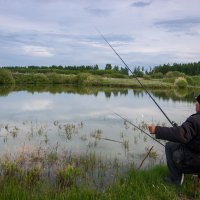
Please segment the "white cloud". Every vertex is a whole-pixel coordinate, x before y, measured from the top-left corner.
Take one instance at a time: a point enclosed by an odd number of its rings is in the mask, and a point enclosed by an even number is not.
[[[52,102],[48,100],[31,100],[33,101],[26,102],[23,107],[22,110],[25,111],[39,111],[44,110],[51,109],[52,105]]]
[[[38,46],[26,45],[22,47],[22,52],[23,50],[22,55],[24,52],[24,54],[29,56],[44,57],[50,57],[54,56],[53,51],[53,49],[51,48],[44,47]]]
[[[177,62],[200,61],[198,41],[200,34],[200,14],[199,10],[200,4],[199,0],[188,1],[188,0],[123,0],[125,1],[117,0],[101,0],[97,1],[89,0],[76,0],[72,1],[58,0],[41,0],[17,0],[13,1],[10,0],[6,1],[0,1],[0,43],[2,51],[0,57],[1,65],[28,65],[36,63],[50,65],[54,64],[73,65],[101,64],[110,62],[113,64],[124,65],[116,58],[115,60],[112,53],[109,49],[105,50],[107,46],[95,30],[97,26],[104,35],[109,36],[108,40],[112,42],[115,46],[117,51],[122,54],[128,64],[130,63],[135,65],[140,64],[149,66],[152,63],[159,64],[165,53],[165,62],[170,63]],[[14,51],[13,48],[19,49],[23,45],[22,56],[20,51]],[[37,61],[32,59],[37,56]],[[173,57],[176,52],[176,59]],[[133,37],[133,41],[128,39]],[[53,56],[53,60],[49,58]],[[4,50],[11,49],[8,51]]]

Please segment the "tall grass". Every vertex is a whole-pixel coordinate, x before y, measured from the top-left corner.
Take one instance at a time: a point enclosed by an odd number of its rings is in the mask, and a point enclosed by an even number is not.
[[[0,84],[9,85],[10,84],[14,84],[15,82],[14,77],[13,79],[12,73],[8,70],[4,69],[0,69]]]
[[[125,176],[118,179],[117,182],[107,187],[105,190],[101,191],[95,190],[91,188],[83,186],[84,185],[78,187],[73,185],[71,187],[63,188],[58,187],[44,182],[32,185],[32,187],[27,187],[21,184],[17,184],[11,180],[9,181],[0,180],[0,200],[16,200],[18,199],[23,200],[48,200],[52,199],[56,200],[67,199],[73,200],[74,199],[87,199],[118,200],[118,199],[123,200],[158,200],[156,199],[169,200],[192,199],[194,194],[193,193],[193,187],[191,177],[186,177],[184,184],[181,188],[177,188],[173,186],[165,184],[162,179],[166,175],[167,171],[166,167],[162,166],[158,166],[148,171],[138,171],[134,169],[128,172]],[[197,194],[196,199],[200,198],[199,194]]]

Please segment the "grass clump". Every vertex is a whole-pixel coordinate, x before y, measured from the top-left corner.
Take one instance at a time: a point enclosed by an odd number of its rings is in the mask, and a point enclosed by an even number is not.
[[[57,176],[57,182],[58,186],[60,186],[62,188],[70,187],[74,185],[76,185],[76,179],[81,172],[80,171],[78,168],[71,166],[73,165],[68,164],[65,168],[58,171]]]

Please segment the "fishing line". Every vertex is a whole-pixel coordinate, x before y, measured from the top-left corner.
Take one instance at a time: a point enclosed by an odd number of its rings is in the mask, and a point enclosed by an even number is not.
[[[96,28],[97,31],[101,36],[104,40],[110,47],[119,58],[125,66],[127,70],[129,70],[133,76],[138,82],[140,85],[145,91],[153,101],[163,114],[172,126],[176,126],[176,123],[172,122],[166,114],[158,104],[156,101],[148,91],[137,77],[125,62],[121,57],[112,46],[101,32]]]
[[[118,114],[118,113],[115,112],[113,113],[119,117],[133,126],[145,134],[151,138],[155,141],[157,142],[164,147],[166,146],[155,138],[150,135],[145,131],[139,127],[134,124],[130,121]]]

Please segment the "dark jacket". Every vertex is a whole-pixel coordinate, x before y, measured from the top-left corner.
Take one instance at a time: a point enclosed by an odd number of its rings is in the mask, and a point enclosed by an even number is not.
[[[199,112],[190,116],[181,126],[173,127],[163,127],[157,126],[156,129],[156,138],[170,141],[178,143],[184,144],[184,146],[193,152],[196,153],[200,154],[200,112]]]

